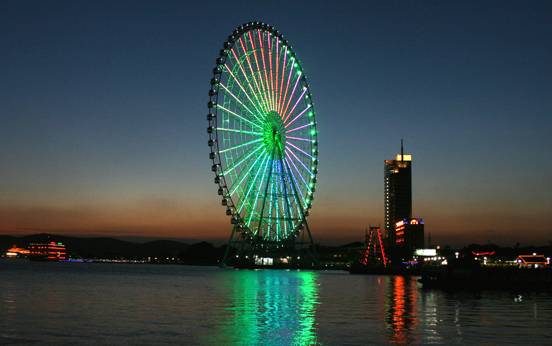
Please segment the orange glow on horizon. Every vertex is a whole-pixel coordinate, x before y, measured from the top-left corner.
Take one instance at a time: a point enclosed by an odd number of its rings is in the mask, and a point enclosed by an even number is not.
[[[227,240],[231,230],[230,221],[217,201],[207,202],[202,201],[190,207],[171,201],[156,200],[144,202],[131,206],[113,204],[54,207],[48,206],[0,205],[0,234],[21,235],[47,233],[80,236],[135,237],[166,238],[184,238],[208,240]],[[469,216],[457,211],[453,214],[429,209],[426,205],[416,208],[424,211],[424,219],[432,221],[425,228],[425,232],[430,232],[434,241],[451,245],[464,245],[468,243],[483,243],[489,240],[498,244],[510,245],[520,242],[546,243],[552,230],[539,226],[546,213],[523,216],[500,213],[475,214],[470,211]],[[345,206],[345,199],[334,202],[324,200],[315,204],[308,221],[315,241],[325,243],[344,243],[362,240],[366,224],[382,224],[383,214],[377,205],[368,205],[358,204],[351,208]]]

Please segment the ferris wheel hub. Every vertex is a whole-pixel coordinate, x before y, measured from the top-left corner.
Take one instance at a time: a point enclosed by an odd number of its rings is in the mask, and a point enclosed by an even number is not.
[[[263,143],[265,151],[268,155],[275,158],[279,158],[283,155],[285,148],[286,137],[285,132],[285,127],[282,118],[277,111],[269,111],[264,118],[263,131]]]

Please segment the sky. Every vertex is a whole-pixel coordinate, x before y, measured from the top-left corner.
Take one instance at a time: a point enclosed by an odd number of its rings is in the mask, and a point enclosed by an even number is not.
[[[209,82],[220,47],[234,28],[242,23],[259,20],[274,25],[292,43],[309,80],[317,113],[319,136],[319,182],[308,222],[316,242],[339,243],[363,239],[365,226],[383,223],[383,160],[394,158],[404,137],[406,152],[413,154],[413,215],[422,218],[435,243],[456,245],[477,242],[545,244],[552,239],[552,136],[552,1],[262,1],[5,1],[0,1],[0,234],[25,234],[45,232],[74,235],[222,240],[230,236],[231,226],[216,191],[208,157],[206,119]]]

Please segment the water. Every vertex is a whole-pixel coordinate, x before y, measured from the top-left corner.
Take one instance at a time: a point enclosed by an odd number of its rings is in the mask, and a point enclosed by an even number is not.
[[[479,294],[467,293],[449,293],[433,290],[423,290],[414,278],[379,276],[356,276],[340,272],[279,271],[262,270],[256,271],[165,265],[89,264],[75,263],[43,263],[20,260],[0,260],[0,344],[96,344],[141,345],[181,344],[192,345],[241,345],[320,344],[331,345],[402,344],[552,344],[552,294],[525,294],[519,299],[515,293],[484,292]]]

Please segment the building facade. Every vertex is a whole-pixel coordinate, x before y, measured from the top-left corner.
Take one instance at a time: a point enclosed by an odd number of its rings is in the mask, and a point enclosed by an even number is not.
[[[33,260],[44,261],[62,261],[66,260],[66,249],[64,245],[60,242],[52,242],[45,243],[33,243],[29,245],[29,259]]]
[[[409,256],[413,254],[416,249],[424,249],[424,223],[423,219],[419,218],[406,218],[402,220],[395,223],[395,246],[404,250],[403,253]]]

